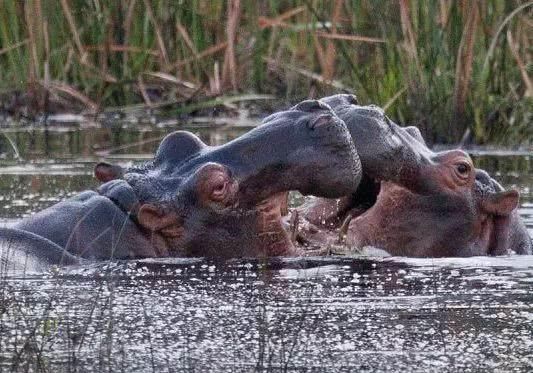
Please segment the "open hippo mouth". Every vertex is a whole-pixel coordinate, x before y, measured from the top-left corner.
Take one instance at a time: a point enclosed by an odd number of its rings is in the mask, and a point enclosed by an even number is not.
[[[475,169],[469,156],[459,149],[432,154],[433,163],[417,175],[424,180],[415,184],[429,186],[419,192],[400,183],[377,179],[365,174],[356,192],[337,200],[322,200],[305,205],[298,211],[307,218],[299,226],[298,241],[308,247],[333,243],[343,243],[352,248],[372,246],[387,250],[391,255],[426,257],[492,255],[501,255],[511,253],[526,254],[531,253],[531,240],[517,210],[519,194],[515,189],[507,191],[483,170]]]
[[[497,183],[480,170],[475,169],[468,155],[460,150],[437,152],[430,150],[416,127],[401,127],[389,119],[380,108],[372,105],[364,106],[359,105],[355,96],[342,94],[324,98],[320,101],[327,103],[346,124],[356,148],[362,164],[362,180],[357,189],[337,200],[322,199],[311,201],[298,210],[305,217],[303,231],[298,236],[301,242],[306,244],[335,242],[344,236],[354,245],[374,244],[399,255],[426,256],[493,254],[502,253],[509,248],[505,241],[509,235],[515,252],[528,252],[523,247],[530,247],[530,241],[515,208],[518,202],[518,193],[495,187]]]
[[[230,257],[283,255],[296,253],[281,223],[287,192],[293,190],[322,197],[335,198],[347,194],[359,185],[361,170],[359,159],[344,123],[333,112],[328,105],[315,101],[304,101],[290,110],[274,114],[266,118],[261,126],[224,145],[216,147],[207,146],[197,137],[189,132],[179,131],[169,135],[162,141],[153,160],[144,165],[123,170],[107,164],[100,164],[94,169],[97,178],[108,183],[101,185],[100,193],[110,198],[124,209],[130,211],[139,225],[160,249],[161,255]]]

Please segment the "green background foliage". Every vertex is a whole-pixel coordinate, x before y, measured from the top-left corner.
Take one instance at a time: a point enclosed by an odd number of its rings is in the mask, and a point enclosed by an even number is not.
[[[107,107],[144,103],[148,106],[158,102],[175,100],[177,105],[193,98],[207,98],[240,92],[270,93],[291,101],[345,91],[356,93],[362,103],[374,103],[384,107],[389,115],[399,122],[418,125],[430,142],[456,142],[468,136],[478,143],[530,144],[533,136],[532,113],[533,88],[531,83],[532,57],[531,51],[533,2],[513,0],[428,0],[339,0],[327,1],[305,0],[236,0],[220,1],[198,0],[45,0],[0,0],[0,88],[5,94],[15,91],[27,93],[36,111],[47,111],[49,102],[60,98],[72,102],[71,108],[97,110]]]

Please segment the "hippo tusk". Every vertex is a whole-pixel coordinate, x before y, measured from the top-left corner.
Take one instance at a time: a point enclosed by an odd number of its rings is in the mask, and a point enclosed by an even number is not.
[[[344,244],[348,233],[349,225],[353,217],[352,214],[349,213],[344,220],[339,230],[338,239],[337,243],[340,244]]]
[[[293,209],[290,213],[291,214],[289,222],[289,228],[290,238],[291,242],[295,245],[297,244],[297,238],[298,234],[299,222],[300,218],[299,217],[299,213],[297,209]]]

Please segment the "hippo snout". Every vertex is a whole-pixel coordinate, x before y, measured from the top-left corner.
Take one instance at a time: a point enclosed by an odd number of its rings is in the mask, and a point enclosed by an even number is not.
[[[315,119],[310,121],[307,123],[307,127],[312,130],[316,128],[328,125],[335,124],[335,122],[333,116],[326,114]]]

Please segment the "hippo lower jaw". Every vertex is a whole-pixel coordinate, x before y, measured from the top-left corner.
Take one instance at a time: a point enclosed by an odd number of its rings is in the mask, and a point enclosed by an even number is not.
[[[465,257],[491,255],[531,254],[531,242],[517,211],[518,192],[514,191],[494,190],[482,196],[474,195],[473,198],[459,199],[455,194],[443,194],[435,196],[419,195],[393,183],[383,182],[376,202],[373,206],[349,221],[347,226],[346,244],[350,247],[374,246],[383,249],[396,256],[427,257]]]

